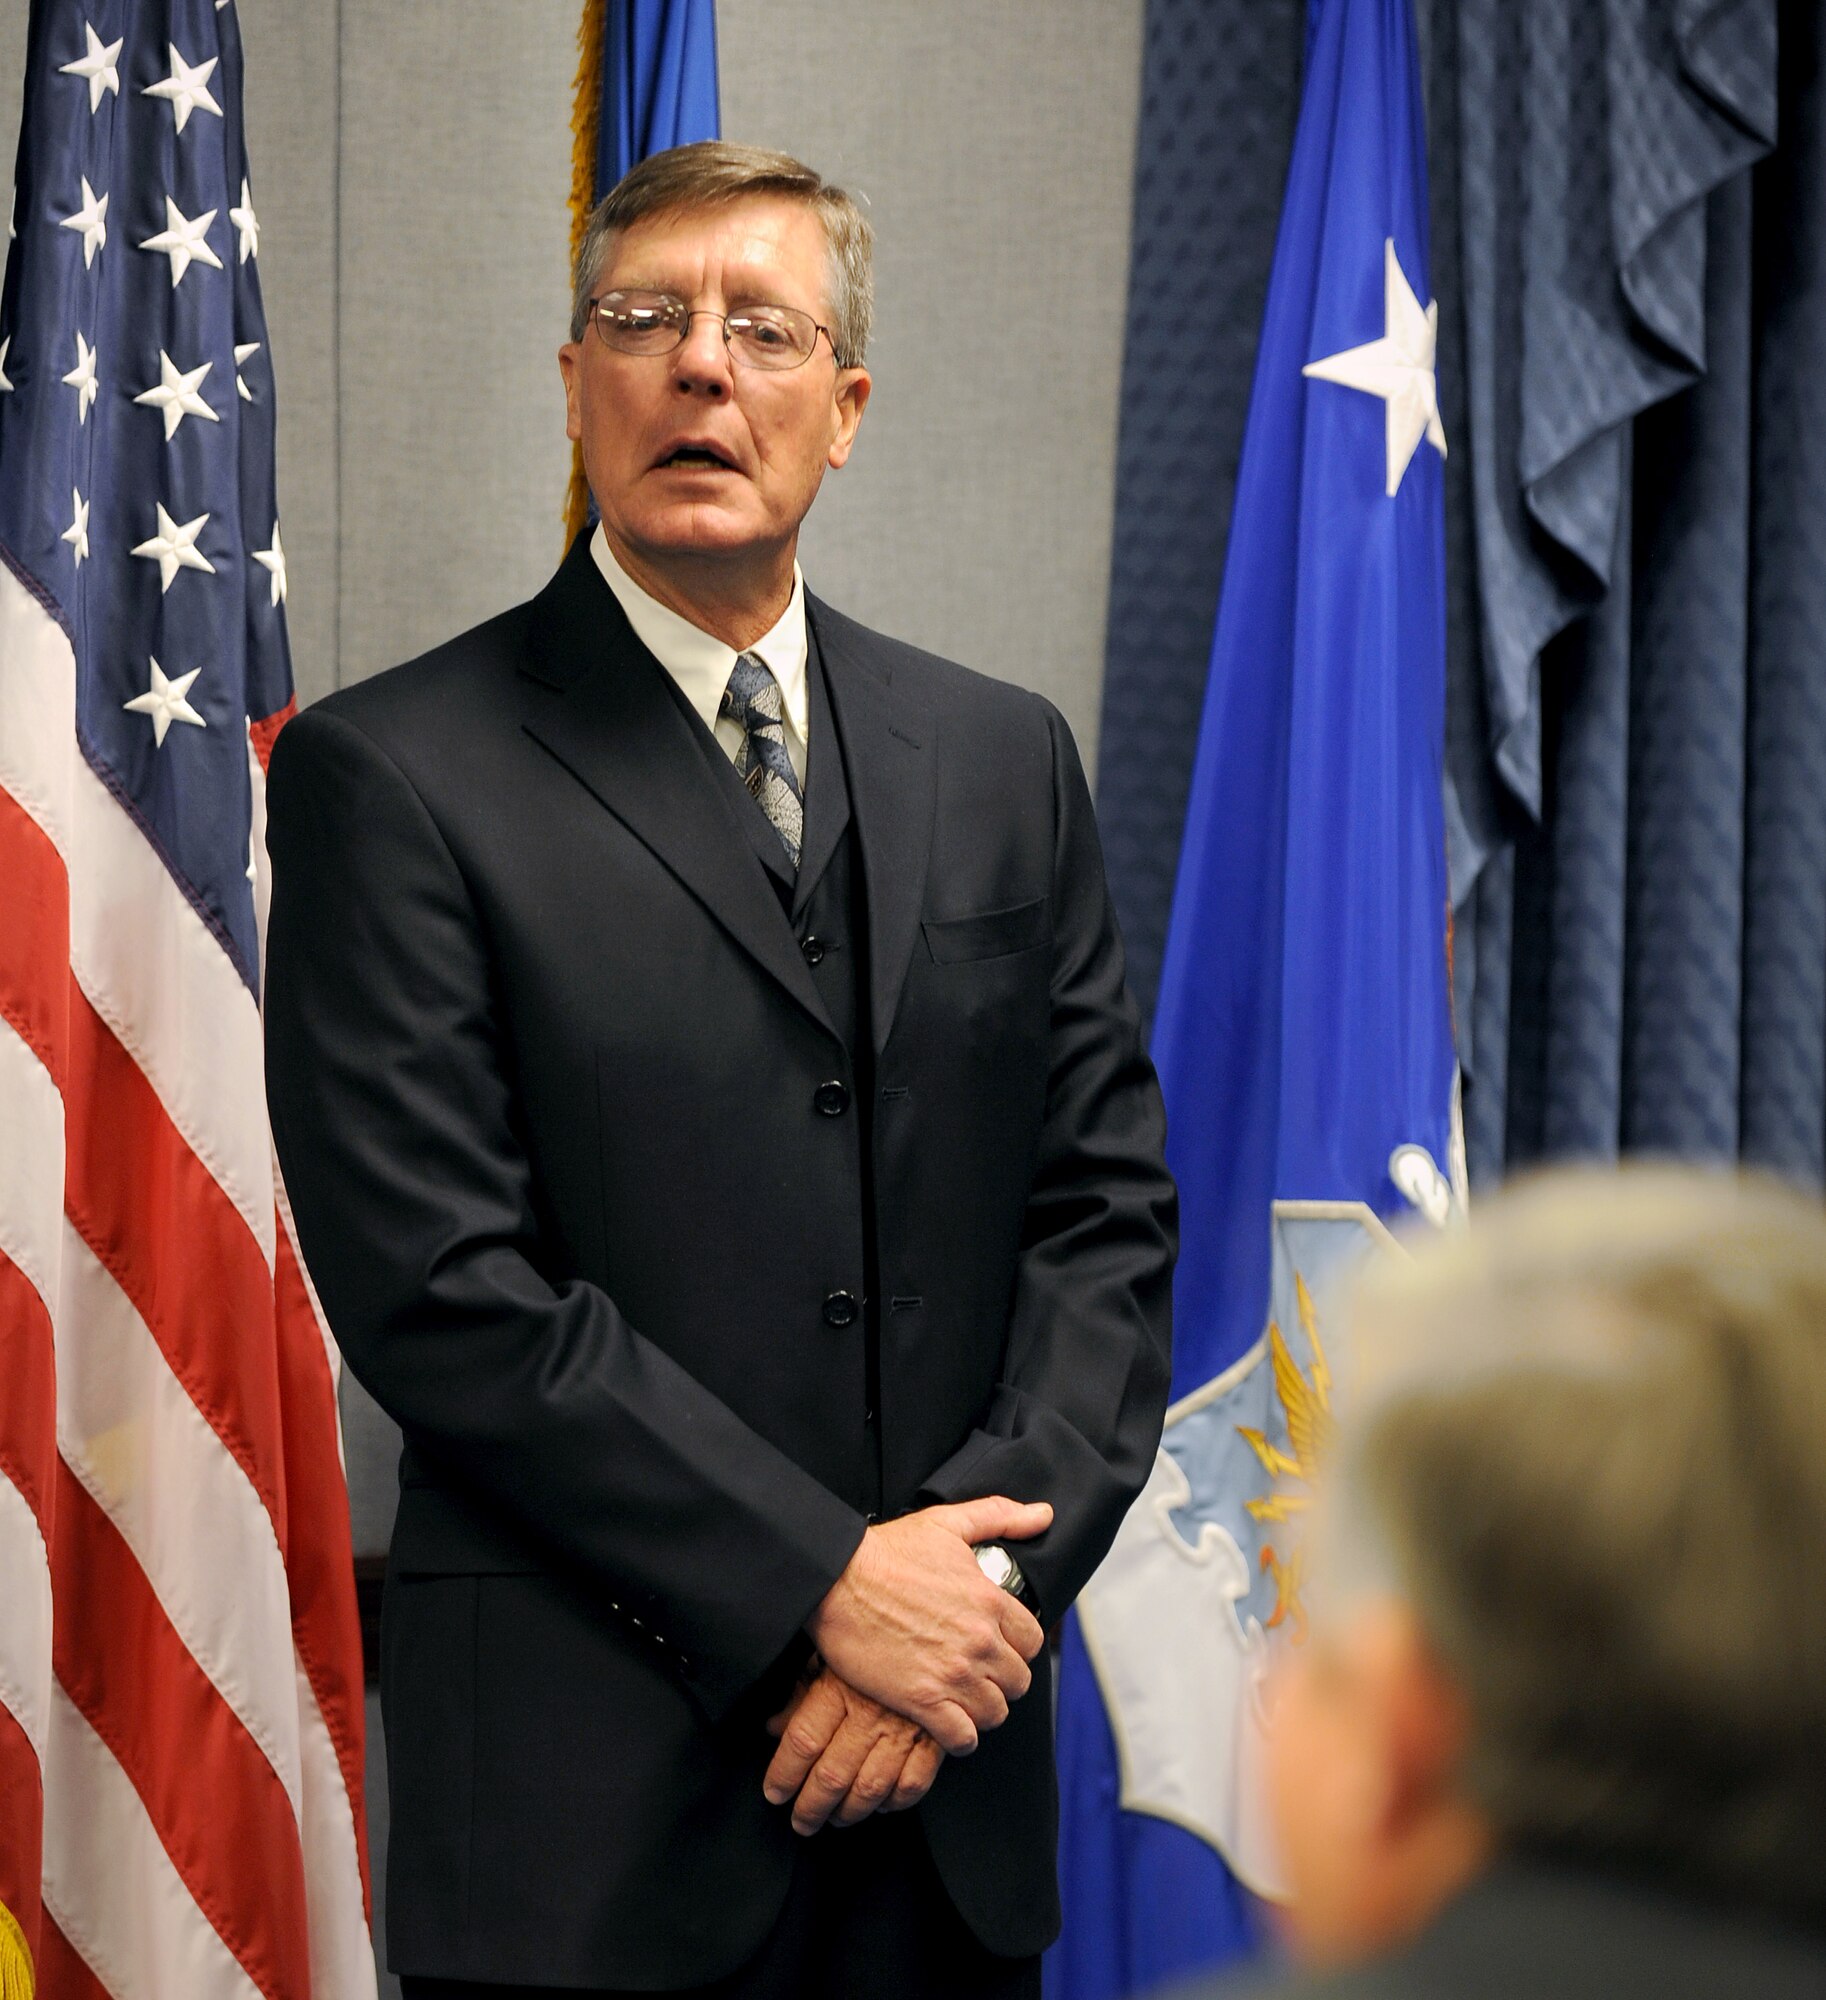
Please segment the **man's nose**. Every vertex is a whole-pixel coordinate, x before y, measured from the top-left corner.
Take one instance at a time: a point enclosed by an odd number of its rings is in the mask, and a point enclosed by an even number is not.
[[[728,395],[732,387],[731,361],[724,335],[724,321],[717,315],[706,311],[693,314],[684,340],[673,355],[673,377],[682,394]]]

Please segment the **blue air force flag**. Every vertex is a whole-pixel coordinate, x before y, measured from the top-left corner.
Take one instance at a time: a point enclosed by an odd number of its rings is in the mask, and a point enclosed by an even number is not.
[[[1249,1889],[1273,1895],[1279,1881],[1262,1799],[1263,1677],[1277,1647],[1301,1642],[1301,1491],[1331,1423],[1328,1299],[1352,1263],[1388,1239],[1387,1221],[1417,1212],[1442,1223],[1457,1201],[1441,783],[1444,687],[1443,435],[1435,395],[1423,127],[1409,0],[1315,0],[1303,97],[1257,361],[1154,1034],[1182,1203],[1183,1248],[1176,1278],[1175,1399],[1154,1477],[1068,1627],[1060,1724],[1066,1929],[1047,1966],[1051,2000],[1104,2000],[1249,1951],[1256,1931]]]

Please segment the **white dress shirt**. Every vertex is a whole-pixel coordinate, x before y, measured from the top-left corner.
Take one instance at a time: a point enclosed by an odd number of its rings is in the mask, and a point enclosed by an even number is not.
[[[720,705],[738,655],[735,650],[662,604],[632,580],[618,562],[599,523],[591,540],[592,554],[638,638],[668,671],[688,702],[734,762],[742,747],[745,732],[736,720],[720,716]],[[791,596],[781,619],[748,650],[772,672],[782,691],[785,744],[795,773],[803,787],[807,765],[808,726],[807,637],[802,576],[795,561]]]

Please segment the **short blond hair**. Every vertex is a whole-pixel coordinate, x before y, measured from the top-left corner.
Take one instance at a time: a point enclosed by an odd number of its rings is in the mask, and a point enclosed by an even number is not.
[[[872,228],[853,197],[789,154],[713,139],[653,154],[633,167],[596,206],[589,218],[573,272],[572,340],[581,341],[588,325],[590,299],[606,264],[614,238],[635,223],[656,215],[718,207],[749,196],[779,196],[802,203],[818,217],[824,230],[828,254],[827,281],[833,350],[839,367],[862,366],[873,320]]]
[[[1666,1884],[1818,1922],[1826,1916],[1826,1221],[1819,1202],[1767,1181],[1667,1168],[1546,1175],[1484,1204],[1467,1230],[1365,1284],[1355,1323],[1364,1376],[1341,1432],[1319,1559],[1335,1577],[1378,1570],[1409,1603],[1467,1700],[1474,1721],[1463,1785],[1511,1846],[1644,1873]]]

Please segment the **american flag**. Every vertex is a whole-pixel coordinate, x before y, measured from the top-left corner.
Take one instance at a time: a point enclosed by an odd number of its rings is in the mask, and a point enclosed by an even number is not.
[[[267,887],[263,767],[293,704],[274,470],[274,407],[241,108],[242,46],[227,0],[33,0],[0,348],[0,1991],[137,2000],[355,2000],[376,1991],[366,1905],[361,1667],[336,1404],[336,1358],[299,1259],[266,1123],[259,1000]]]

